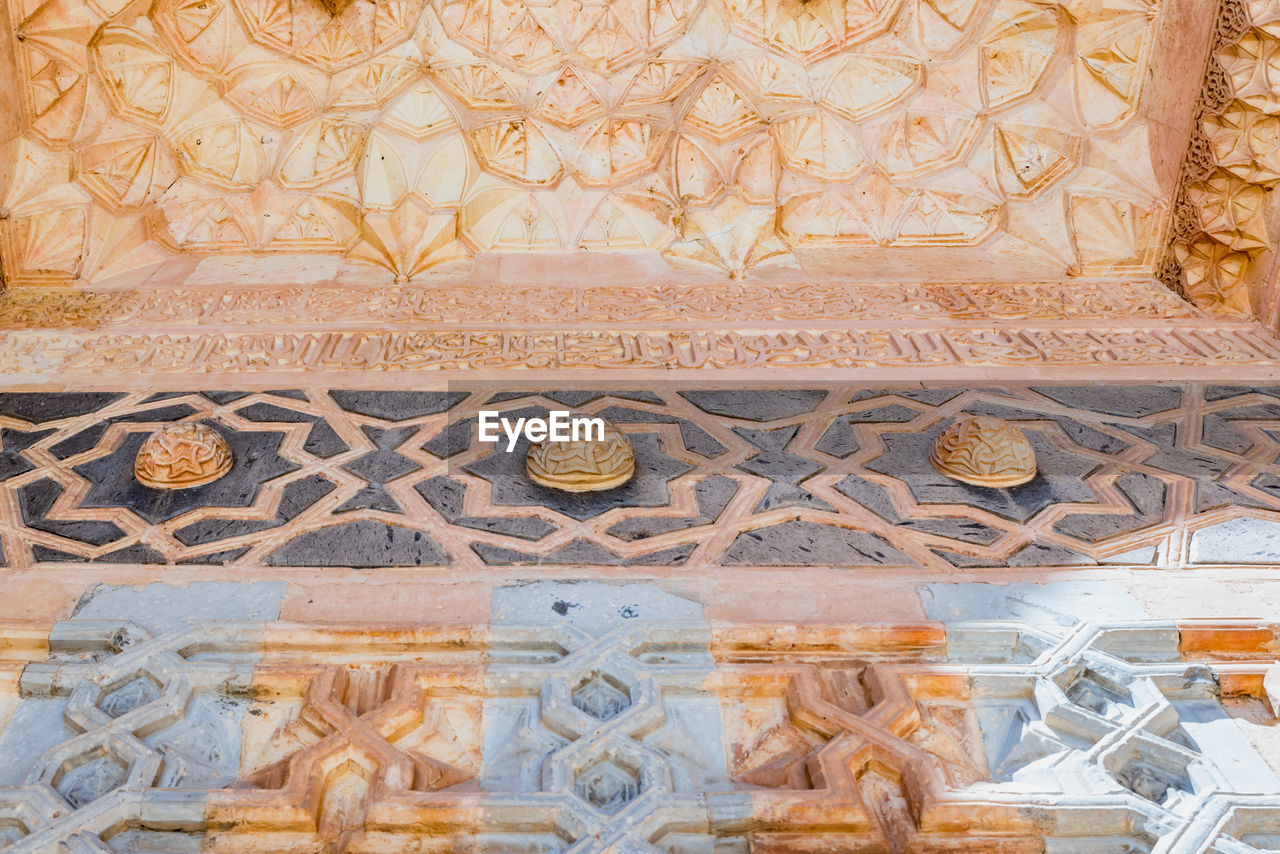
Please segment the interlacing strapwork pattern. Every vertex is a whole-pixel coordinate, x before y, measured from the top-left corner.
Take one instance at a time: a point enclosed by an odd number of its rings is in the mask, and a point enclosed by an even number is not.
[[[343,567],[445,565],[471,570],[510,565],[920,567],[951,572],[955,567],[1241,564],[1276,565],[1280,554],[1280,388],[1206,385],[1004,387],[1000,389],[833,386],[825,389],[493,392],[484,389],[437,392],[279,389],[271,392],[0,394],[0,532],[8,567],[79,563]],[[635,474],[624,485],[600,492],[571,494],[539,485],[526,471],[524,439],[512,450],[478,440],[478,413],[492,409],[513,420],[568,408],[613,422],[631,443]],[[1003,418],[1026,438],[1040,471],[1032,482],[1001,489],[967,486],[939,473],[929,459],[938,438],[955,420],[972,416]],[[222,437],[236,464],[217,481],[179,490],[154,489],[131,476],[139,448],[157,428],[174,423],[201,423]]]
[[[201,622],[153,633],[131,623],[75,620],[54,625],[47,658],[22,667],[15,712],[0,734],[7,755],[0,792],[0,848],[8,852],[376,852],[716,852],[790,854],[819,850],[911,852],[1145,852],[1251,854],[1273,850],[1280,828],[1280,781],[1249,740],[1272,717],[1264,685],[1277,651],[1275,627],[1257,624],[1091,623],[1052,632],[1013,622],[797,628],[778,649],[774,629],[644,617],[642,606],[625,606],[609,621],[495,622],[490,629],[380,629],[375,632],[285,623]],[[28,630],[9,625],[4,640]]]
[[[805,263],[815,250],[836,246],[854,253],[938,246],[966,248],[940,266],[957,275],[1153,274],[1163,245],[1169,200],[1159,195],[1147,145],[1132,135],[1162,7],[1160,0],[1003,0],[959,3],[940,0],[613,0],[491,3],[484,0],[163,0],[145,7],[116,0],[6,0],[23,110],[23,133],[2,154],[14,175],[0,202],[7,276],[15,284],[139,281],[173,253],[323,252],[380,265],[401,281],[487,251],[637,251],[720,276],[739,277],[760,266]]]

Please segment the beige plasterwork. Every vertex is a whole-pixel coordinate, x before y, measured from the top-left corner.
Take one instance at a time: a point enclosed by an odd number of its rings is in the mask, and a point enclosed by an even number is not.
[[[1218,17],[1213,47],[1186,157],[1172,227],[1172,248],[1164,270],[1164,278],[1204,309],[1223,314],[1258,318],[1274,327],[1280,320],[1276,307],[1274,239],[1277,221],[1277,202],[1270,194],[1280,183],[1280,97],[1276,96],[1280,82],[1276,58],[1280,43],[1280,7],[1272,0],[1226,0]]]
[[[413,373],[417,385],[444,386],[464,370],[469,381],[607,383],[626,377],[726,382],[798,379],[820,369],[823,381],[929,378],[965,381],[1048,379],[1093,381],[1103,369],[1109,378],[1150,381],[1154,369],[1174,370],[1168,378],[1266,381],[1280,376],[1280,343],[1258,325],[1199,311],[1153,280],[1078,280],[1023,284],[718,283],[693,285],[515,286],[508,288],[419,284],[372,288],[340,287],[338,283],[285,287],[187,287],[171,290],[14,289],[0,296],[0,380],[8,388],[185,388],[192,376],[236,375],[235,383],[260,388],[333,381],[352,387],[396,387],[403,372]]]
[[[353,261],[369,281],[402,281],[513,252],[528,254],[514,270],[542,267],[580,278],[584,256],[620,254],[654,278],[756,276],[777,268],[793,276],[1015,281],[1070,276],[1150,276],[1160,264],[1177,175],[1170,152],[1182,150],[1191,98],[1147,92],[1153,74],[1173,88],[1200,64],[1198,33],[1208,34],[1209,5],[1162,0],[992,0],[960,4],[930,0],[825,0],[779,4],[710,0],[492,5],[474,0],[387,0],[349,4],[302,0],[163,0],[154,4],[74,0],[6,0],[9,48],[16,49],[23,132],[4,144],[2,250],[10,285],[139,284],[173,256],[321,253]]]

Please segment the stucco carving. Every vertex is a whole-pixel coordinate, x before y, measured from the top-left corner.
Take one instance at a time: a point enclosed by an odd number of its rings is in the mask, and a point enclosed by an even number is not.
[[[41,633],[35,624],[7,623],[0,638],[22,713],[6,721],[13,781],[0,786],[0,841],[16,854],[55,850],[211,852],[464,850],[473,847],[514,852],[661,851],[964,850],[970,852],[1132,850],[1247,852],[1267,850],[1280,804],[1280,780],[1231,720],[1267,703],[1277,626],[1255,622],[1088,622],[1070,629],[1005,621],[796,626],[781,639],[773,627],[633,612],[604,625],[496,620],[493,627],[184,620],[181,628],[150,632],[133,622],[73,619],[46,630],[51,655],[15,645]],[[582,708],[576,697],[606,676],[616,696],[612,714]],[[14,744],[33,723],[46,725],[39,738]]]
[[[602,438],[562,442],[549,441],[532,443],[529,447],[526,462],[526,470],[532,480],[540,485],[569,492],[588,492],[608,490],[625,484],[635,473],[636,466],[633,449],[625,434],[603,419],[598,419],[605,424]]]
[[[987,487],[1010,487],[1023,485],[1036,477],[1036,465],[1034,449],[1021,430],[1004,420],[987,416],[976,416],[959,419],[939,435],[931,455],[931,462],[938,471],[947,476],[972,485]]]
[[[1280,183],[1280,98],[1276,97],[1278,75],[1276,58],[1280,43],[1280,13],[1272,0],[1224,0],[1204,89],[1197,109],[1195,133],[1183,166],[1183,181],[1175,209],[1172,252],[1165,265],[1164,278],[1204,309],[1230,315],[1267,317],[1272,310],[1265,300],[1257,262],[1271,245],[1275,222],[1269,195]]]
[[[943,2],[939,0],[826,0],[773,4],[668,0],[491,4],[477,0],[206,0],[163,0],[147,8],[112,2],[5,0],[22,98],[23,132],[0,153],[11,173],[0,230],[8,277],[13,284],[140,281],[164,258],[183,253],[325,252],[379,265],[401,281],[488,252],[636,251],[684,269],[737,278],[764,266],[824,266],[822,251],[889,259],[900,248],[952,247],[938,272],[959,277],[1153,273],[1170,201],[1154,189],[1150,152],[1133,130],[1162,12],[1158,0]]]
[[[664,284],[647,286],[602,285],[590,288],[513,284],[499,288],[434,285],[403,285],[372,289],[339,288],[329,284],[308,287],[243,287],[140,290],[20,289],[0,295],[0,328],[13,329],[159,325],[167,327],[218,324],[229,327],[318,324],[338,319],[392,325],[511,323],[516,322],[606,324],[719,322],[728,324],[798,322],[817,317],[844,322],[899,320],[906,311],[916,318],[956,322],[1024,320],[1054,321],[1192,319],[1200,313],[1174,294],[1150,281],[1078,280],[1069,282],[930,284],[791,283],[773,284],[708,283],[693,285]]]
[[[221,434],[201,423],[183,422],[164,426],[149,436],[139,448],[134,467],[135,478],[143,485],[159,489],[184,489],[211,483],[229,472],[234,462],[232,454]]]

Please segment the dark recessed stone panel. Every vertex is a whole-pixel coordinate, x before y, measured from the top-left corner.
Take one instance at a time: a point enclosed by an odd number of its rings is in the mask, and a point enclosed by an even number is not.
[[[50,451],[60,459],[65,459],[96,447],[101,438],[111,424],[118,423],[139,423],[179,421],[198,411],[187,403],[115,416],[90,426],[53,446]]]
[[[281,526],[334,490],[337,485],[317,474],[291,482],[283,488],[276,514],[273,518],[265,520],[235,519],[207,519],[182,528],[175,532],[175,537],[185,545],[193,546],[267,530]]]
[[[197,412],[197,408],[184,403],[150,409],[114,416],[109,419],[109,423],[139,423],[179,421]]]
[[[28,448],[52,434],[54,430],[47,430],[26,432],[5,428],[0,430],[0,482],[18,475],[33,470],[36,466],[22,454]]]
[[[596,414],[610,421],[617,423],[678,423],[683,420],[667,414],[653,412],[615,405],[604,408]]]
[[[121,393],[0,393],[0,413],[34,423],[83,415],[96,411],[125,396]]]
[[[421,468],[417,463],[394,451],[418,433],[418,427],[387,429],[364,426],[362,429],[375,446],[374,450],[341,467],[369,483],[338,509],[336,513],[359,509],[372,509],[403,514],[403,509],[387,490],[385,484]]]
[[[840,566],[912,566],[916,561],[889,545],[885,540],[871,533],[798,520],[741,533],[726,552],[723,562],[728,565],[793,566],[825,565]]]
[[[762,513],[782,508],[793,507],[802,507],[828,511],[835,511],[831,505],[814,495],[802,487],[788,483],[776,482],[770,484],[765,494],[753,509],[753,513]]]
[[[365,391],[345,391],[333,390],[328,393],[342,408],[350,412],[391,421],[405,420],[446,411],[467,397],[469,393],[461,392]]]
[[[578,540],[544,557],[516,550],[479,543],[472,544],[473,551],[488,565],[574,565],[597,566],[671,566],[683,564],[695,548],[692,543],[656,551],[625,560],[595,544],[582,540]]]
[[[932,552],[958,568],[976,568],[1004,566],[1003,562],[961,554],[934,548]]]
[[[435,436],[424,444],[422,448],[434,456],[445,459],[467,451],[471,445],[471,441],[475,431],[476,419],[465,419],[450,423]]]
[[[900,518],[886,490],[878,484],[856,476],[850,476],[838,482],[835,486],[836,490],[890,522],[897,523]]]
[[[550,523],[537,517],[497,517],[483,516],[479,517],[459,516],[452,522],[458,526],[533,541],[539,540],[558,529]]]
[[[488,565],[537,565],[541,564],[554,565],[622,565],[622,559],[607,550],[587,541],[577,540],[562,548],[545,556],[541,556],[516,550],[479,543],[474,543],[471,548]]]
[[[87,558],[37,544],[32,547],[32,558],[37,562],[69,562],[103,564],[137,564],[160,565],[167,563],[163,556],[146,546],[137,544],[94,558]]]
[[[233,562],[241,557],[250,550],[250,546],[234,549],[188,558],[178,561],[179,564],[202,565],[225,565]]]
[[[328,458],[349,450],[348,446],[325,420],[318,416],[263,402],[258,402],[240,410],[236,413],[249,420],[262,423],[270,422],[287,423],[310,423],[312,427],[304,444],[304,450],[318,457]]]
[[[724,453],[727,449],[724,445],[699,426],[690,421],[682,420],[679,427],[684,448],[689,451],[708,458],[714,458]]]
[[[224,405],[244,398],[250,396],[251,392],[235,391],[206,391],[200,393],[205,397],[220,405]]]
[[[698,516],[684,517],[634,517],[618,523],[608,529],[608,534],[627,541],[644,539],[673,531],[710,524],[719,516],[738,489],[738,483],[730,478],[717,475],[699,481],[694,489],[699,511]]]
[[[1096,498],[1083,479],[1099,467],[1095,461],[1053,448],[1033,429],[1024,430],[1036,453],[1039,473],[1033,481],[1021,486],[1003,489],[972,486],[951,479],[938,472],[929,461],[932,449],[945,424],[939,424],[926,433],[886,433],[883,437],[887,451],[866,465],[869,469],[895,478],[907,484],[917,502],[924,504],[963,504],[983,509],[1016,521],[1025,522],[1046,507],[1059,502],[1096,502]]]
[[[683,565],[695,549],[695,544],[686,544],[656,551],[624,560],[623,566],[676,566]]]
[[[451,523],[462,514],[466,490],[466,486],[458,481],[443,475],[439,475],[415,484],[414,488],[432,508]]]
[[[267,422],[300,423],[317,420],[317,416],[269,403],[258,402],[237,410],[237,414],[249,420],[260,423]]]
[[[1216,480],[1234,463],[1222,458],[1180,446],[1177,424],[1167,424],[1152,428],[1127,426],[1120,428],[1156,446],[1156,452],[1144,459],[1142,463],[1171,473],[1204,480]]]
[[[1159,523],[1163,519],[1166,485],[1158,478],[1141,473],[1128,473],[1118,478],[1115,485],[1130,503],[1135,512],[1128,515],[1098,514],[1072,514],[1055,523],[1054,530],[1081,540],[1094,543]]]
[[[1005,535],[1001,530],[961,517],[941,517],[939,518],[905,519],[898,524],[901,527],[945,537],[962,542],[986,546],[991,545]]]
[[[1086,556],[1060,547],[1041,544],[1032,544],[1027,546],[1008,559],[1007,564],[1012,567],[1097,565],[1094,561]]]
[[[792,417],[811,411],[824,400],[828,392],[819,390],[700,390],[678,392],[690,403],[711,414],[761,422]]]
[[[24,523],[30,528],[94,546],[101,546],[122,538],[125,532],[114,524],[106,521],[76,520],[57,520],[45,518],[64,491],[63,486],[46,478],[21,487],[17,492]]]
[[[50,451],[56,458],[62,460],[91,449],[97,445],[109,425],[110,421],[102,421],[74,434],[66,439],[51,446]]]
[[[815,445],[816,449],[822,452],[838,458],[845,458],[858,451],[860,447],[855,434],[847,419],[839,418],[833,422]]]
[[[986,415],[1014,422],[1023,421],[1049,421],[1057,424],[1071,440],[1082,447],[1102,453],[1115,454],[1130,447],[1130,443],[1075,420],[1019,407],[1002,405],[988,401],[977,401],[966,406],[963,412],[973,415]]]
[[[1177,387],[1157,385],[1124,386],[1109,384],[1084,386],[1043,386],[1032,389],[1037,393],[1065,406],[1122,417],[1140,418],[1178,408],[1181,402],[1181,390]]]
[[[895,390],[893,393],[901,397],[934,406],[938,406],[950,401],[962,393],[965,389],[955,388],[924,388],[922,389],[907,389]]]
[[[597,391],[564,390],[541,392],[542,396],[561,404],[565,407],[572,409],[605,396],[605,392]]]
[[[273,566],[351,567],[360,568],[395,566],[441,565],[449,562],[443,549],[424,532],[387,524],[373,520],[361,520],[302,533],[268,556],[267,563]]]
[[[897,403],[887,406],[848,414],[841,417],[850,422],[871,423],[905,423],[913,420],[920,416],[920,412]]]
[[[1251,421],[1280,421],[1280,406],[1254,406],[1215,413],[1205,413],[1202,418],[1202,443],[1210,447],[1237,454],[1244,454],[1253,444],[1252,439],[1238,426],[1237,422]]]

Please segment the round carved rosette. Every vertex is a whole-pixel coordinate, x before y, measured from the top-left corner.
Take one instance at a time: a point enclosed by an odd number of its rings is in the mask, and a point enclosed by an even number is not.
[[[530,478],[539,485],[568,492],[583,492],[602,491],[624,485],[635,473],[634,453],[629,438],[606,420],[602,439],[587,441],[546,442],[531,443],[526,458],[526,470]]]
[[[1010,487],[1024,484],[1035,478],[1037,469],[1034,450],[1022,431],[1004,420],[985,416],[969,416],[956,421],[937,438],[930,461],[940,473],[966,484],[987,487]]]
[[[232,468],[233,458],[225,439],[216,431],[200,423],[183,422],[166,425],[147,438],[139,449],[135,462],[134,471],[136,479],[145,486],[160,489],[185,489],[210,483],[227,474]]]

